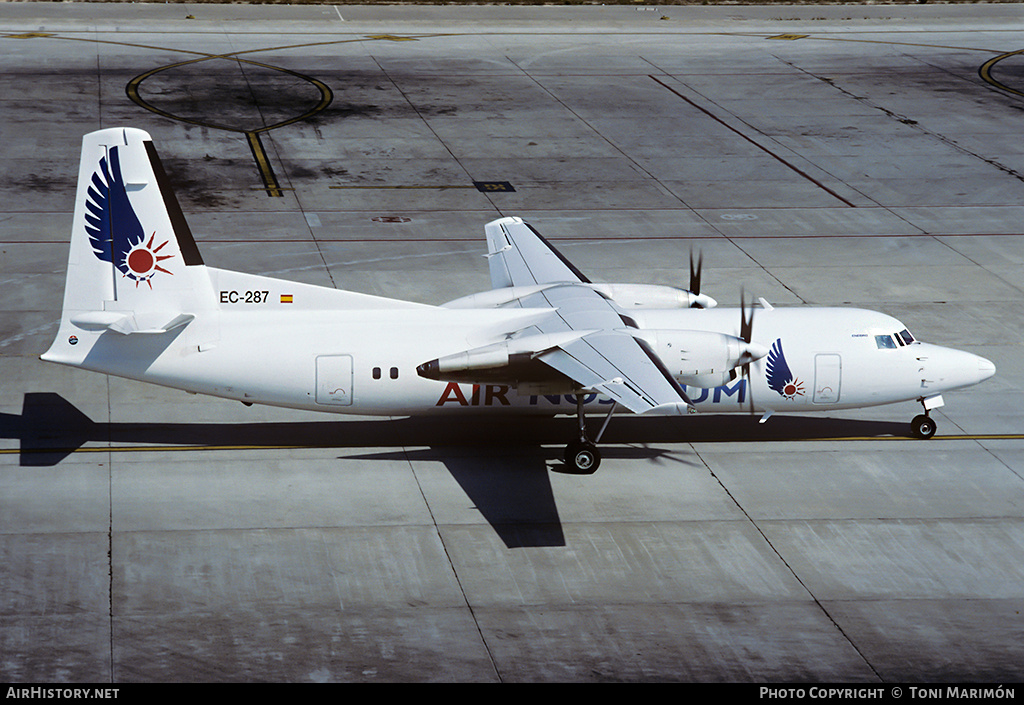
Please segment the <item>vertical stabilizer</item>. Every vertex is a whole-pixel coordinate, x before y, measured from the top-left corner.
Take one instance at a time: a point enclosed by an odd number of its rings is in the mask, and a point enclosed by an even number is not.
[[[199,310],[211,308],[213,299],[207,271],[147,132],[131,128],[113,128],[90,133],[83,140],[61,326],[56,342],[42,359],[73,363],[82,358],[94,338],[108,331],[125,335],[136,333],[163,333],[188,324]]]

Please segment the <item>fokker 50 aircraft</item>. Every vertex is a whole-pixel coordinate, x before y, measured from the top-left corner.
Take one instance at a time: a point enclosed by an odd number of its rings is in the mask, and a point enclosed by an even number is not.
[[[650,285],[592,283],[529,225],[517,218],[506,217],[485,225],[492,289],[438,307],[217,269],[204,264],[147,132],[117,127],[84,136],[62,319],[58,334],[43,360],[238,401],[337,413],[403,415],[504,412],[578,415],[578,432],[565,449],[566,470],[583,474],[595,471],[601,459],[596,444],[615,409],[641,414],[685,414],[699,407],[763,413],[835,410],[917,400],[924,410],[910,425],[914,435],[928,439],[937,429],[928,412],[943,404],[941,393],[978,383],[994,375],[994,364],[974,354],[918,342],[898,320],[880,313],[846,308],[773,308],[762,299],[760,309],[722,310],[700,290],[700,266],[691,265],[690,290]],[[601,409],[604,424],[593,440],[586,429],[586,408]]]

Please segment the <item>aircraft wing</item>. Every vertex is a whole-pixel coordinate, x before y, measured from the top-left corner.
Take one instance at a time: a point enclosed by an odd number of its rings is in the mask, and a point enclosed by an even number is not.
[[[643,342],[624,334],[614,333],[597,333],[541,355],[538,359],[589,389],[600,392],[635,413],[643,413],[661,407],[691,406],[691,402],[679,386],[665,371],[656,357]]]
[[[569,331],[592,331],[580,338],[563,343],[538,355],[536,359],[573,380],[582,387],[600,392],[635,413],[643,413],[659,407],[678,405],[690,406],[691,402],[654,352],[646,343],[630,334],[632,322],[618,313],[607,299],[588,287],[567,285],[552,287],[522,299],[524,307],[550,306],[556,310],[554,315],[535,325],[536,329],[545,334]]]
[[[439,358],[419,366],[419,373],[430,378],[477,382],[483,379],[536,379],[534,364],[541,363],[585,389],[599,391],[636,414],[662,407],[662,411],[678,411],[693,404],[647,343],[633,334],[637,324],[604,295],[591,286],[588,279],[531,227],[518,218],[501,218],[486,225],[492,283],[497,288],[517,287],[522,293],[503,304],[549,313],[532,319],[528,326],[509,334],[505,341]]]
[[[548,307],[555,309],[555,314],[534,326],[544,335],[572,331],[594,331],[538,355],[537,359],[586,388],[601,392],[635,413],[641,413],[665,405],[690,405],[686,395],[649,346],[628,331],[636,326],[629,318],[621,314],[607,298],[588,286],[589,280],[532,227],[517,218],[505,218],[486,225],[492,286],[499,287],[555,284],[519,299],[518,303],[525,308]]]
[[[589,283],[589,280],[535,230],[519,218],[510,217],[494,221],[484,226],[488,245],[488,258],[492,288],[497,289],[515,286],[523,286],[561,282],[576,282]]]

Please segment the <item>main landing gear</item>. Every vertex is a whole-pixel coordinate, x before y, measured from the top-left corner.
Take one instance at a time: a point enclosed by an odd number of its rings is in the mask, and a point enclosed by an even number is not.
[[[578,429],[578,437],[569,443],[564,451],[565,471],[572,474],[586,475],[595,473],[601,463],[601,456],[596,445],[606,429],[616,405],[613,402],[595,441],[590,441],[587,436],[583,403],[584,394],[576,394]]]
[[[565,448],[564,456],[566,471],[572,474],[593,474],[599,467],[601,460],[601,455],[594,443],[586,439],[571,441]]]

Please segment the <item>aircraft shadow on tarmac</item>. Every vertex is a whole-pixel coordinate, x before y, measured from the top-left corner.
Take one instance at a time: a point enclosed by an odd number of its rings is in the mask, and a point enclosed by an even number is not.
[[[0,438],[20,440],[20,465],[24,467],[52,467],[88,443],[106,443],[113,447],[136,444],[196,447],[309,448],[374,448],[375,452],[345,458],[372,460],[399,459],[440,461],[508,547],[566,545],[548,471],[560,471],[562,447],[575,431],[576,420],[571,417],[512,417],[360,419],[307,422],[212,423],[96,423],[57,393],[25,393],[21,415],[0,413]],[[708,414],[685,418],[620,416],[613,419],[601,441],[604,458],[686,461],[658,445],[693,442],[746,442],[907,436],[906,424],[830,418],[776,416],[765,426],[746,416]]]

